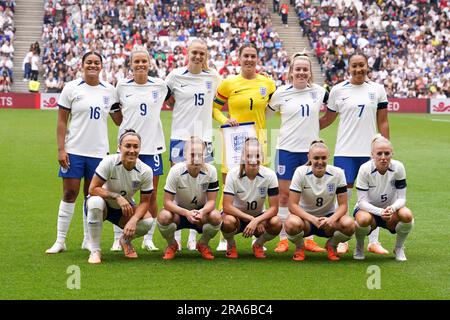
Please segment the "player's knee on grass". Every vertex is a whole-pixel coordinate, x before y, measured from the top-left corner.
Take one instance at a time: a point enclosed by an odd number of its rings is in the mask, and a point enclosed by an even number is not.
[[[222,221],[222,217],[219,211],[215,210],[213,210],[213,211],[209,213],[207,219],[207,223],[208,223],[215,226],[219,225]]]
[[[355,220],[360,227],[366,227],[372,224],[372,219],[373,219],[371,214],[365,211],[359,210],[356,216],[356,220]]]
[[[166,226],[172,223],[174,219],[173,215],[170,211],[163,209],[163,211],[162,209],[158,215],[157,220],[157,222],[161,225]]]
[[[339,219],[339,227],[340,231],[346,235],[349,236],[353,235],[355,231],[355,224],[353,219],[348,216],[345,216]]]
[[[289,215],[286,221],[285,222],[285,227],[286,233],[292,236],[297,234],[301,232],[304,228],[304,224],[302,220],[299,217],[292,214],[289,214]]]
[[[270,218],[267,224],[268,227],[267,230],[270,234],[275,235],[279,234],[282,228],[282,224],[281,219],[277,216],[273,216],[275,217]]]
[[[403,207],[397,211],[398,213],[399,220],[404,223],[408,223],[412,221],[413,219],[413,215],[410,209],[406,207]]]
[[[222,224],[221,230],[226,233],[230,233],[234,231],[238,228],[238,223],[237,219],[233,216],[229,215],[225,215],[221,218],[223,219]]]

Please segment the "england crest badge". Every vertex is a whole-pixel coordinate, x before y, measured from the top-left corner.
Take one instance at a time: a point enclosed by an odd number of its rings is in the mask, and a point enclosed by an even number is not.
[[[247,138],[247,133],[245,132],[239,132],[241,133],[236,133],[232,135],[232,139],[233,149],[235,152],[239,152],[241,151],[246,138]]]
[[[260,87],[260,93],[262,97],[265,97],[267,93],[267,88],[265,87]]]
[[[212,81],[207,81],[205,82],[206,88],[208,91],[209,92],[211,92],[212,88]]]

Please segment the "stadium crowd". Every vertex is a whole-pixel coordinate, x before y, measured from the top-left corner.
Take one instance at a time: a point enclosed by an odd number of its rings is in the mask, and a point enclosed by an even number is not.
[[[224,78],[231,74],[239,74],[239,67],[237,49],[244,43],[255,42],[259,50],[260,63],[259,67],[272,76],[279,86],[285,82],[288,60],[287,54],[278,35],[273,29],[266,4],[260,1],[184,1],[180,2],[139,0],[131,0],[118,3],[104,0],[89,1],[69,0],[52,1],[46,0],[42,40],[44,44],[42,60],[45,80],[52,77],[57,81],[67,82],[79,76],[79,58],[86,50],[95,50],[102,53],[105,58],[105,64],[101,75],[102,79],[114,85],[128,74],[128,60],[133,46],[144,44],[152,57],[150,75],[164,79],[169,72],[175,68],[185,65],[187,53],[187,45],[193,38],[202,37],[207,43],[212,64]]]
[[[13,71],[13,65],[14,49],[13,45],[15,28],[14,27],[14,19],[15,0],[4,0],[0,2],[0,52],[1,56],[0,61],[0,92],[7,92],[11,91],[11,86]]]
[[[308,0],[295,0],[295,9],[299,17],[300,26],[307,37],[319,60],[328,86],[332,86],[344,79],[349,55],[357,49],[363,50],[369,57],[369,65],[372,70],[371,79],[385,85],[388,96],[392,97],[435,98],[444,98],[450,96],[450,48],[447,43],[450,37],[449,26],[450,9],[448,1],[440,0],[431,1],[423,0],[351,1],[344,0],[338,1],[325,0],[315,4]]]
[[[225,79],[230,74],[240,73],[236,49],[243,43],[256,42],[261,60],[259,67],[275,79],[277,86],[285,83],[288,64],[288,57],[282,42],[272,25],[266,4],[261,1],[184,1],[180,2],[140,0],[131,0],[120,2],[101,0],[82,1],[76,0],[46,0],[42,40],[44,44],[42,62],[47,88],[54,92],[60,92],[64,83],[79,76],[79,57],[87,50],[98,50],[107,59],[101,77],[113,85],[128,74],[128,59],[134,44],[145,44],[152,57],[150,75],[164,79],[171,70],[186,63],[187,43],[198,36],[206,40],[213,65]],[[447,1],[406,0],[368,1],[329,1],[296,0],[291,2],[295,7],[303,33],[308,37],[321,65],[327,87],[331,87],[345,78],[349,54],[360,48],[369,56],[369,64],[372,70],[371,79],[384,84],[389,97],[443,98],[450,95],[450,74],[448,41],[450,12]]]

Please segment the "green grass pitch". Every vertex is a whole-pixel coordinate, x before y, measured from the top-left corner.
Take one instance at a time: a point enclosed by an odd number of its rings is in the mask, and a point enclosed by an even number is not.
[[[328,262],[325,254],[307,254],[307,260],[301,263],[292,262],[293,246],[288,253],[278,254],[273,252],[276,241],[267,244],[269,257],[262,262],[251,255],[250,240],[237,236],[239,259],[232,261],[227,260],[222,253],[217,253],[214,261],[203,261],[197,252],[184,251],[171,261],[162,261],[162,251],[149,253],[140,249],[140,240],[134,241],[140,258],[134,261],[126,260],[121,254],[108,251],[112,242],[112,224],[105,223],[102,245],[103,251],[103,264],[95,266],[87,264],[88,253],[80,249],[82,238],[81,196],[79,197],[67,240],[68,252],[47,257],[43,252],[55,241],[57,211],[62,192],[61,181],[57,176],[56,123],[57,112],[30,110],[0,110],[0,191],[0,236],[2,247],[0,254],[0,299],[265,299],[450,299],[449,241],[450,138],[450,116],[390,114],[391,135],[395,151],[395,158],[404,162],[407,170],[408,189],[407,204],[415,215],[415,226],[406,243],[407,262],[398,264],[392,256],[378,256],[367,253],[365,261],[354,261],[349,253],[337,263]],[[70,279],[70,266],[80,267],[80,289],[69,289],[67,284]],[[367,285],[373,275],[369,266],[377,266],[380,273],[380,289],[369,289]],[[333,147],[337,128],[337,122],[320,134]],[[396,238],[382,229],[380,237],[385,248],[392,249]],[[167,141],[169,137],[171,112],[162,112]],[[110,122],[111,150],[114,150],[117,128]],[[157,230],[154,241],[161,250],[166,245]],[[280,122],[278,117],[269,120],[268,128],[276,128]],[[158,198],[160,207],[165,175],[160,182]],[[168,153],[164,153],[165,174],[168,170]],[[352,252],[356,240],[352,239],[349,246]],[[217,237],[211,243],[214,249],[218,241]],[[188,237],[185,230],[183,245]],[[317,239],[322,245],[325,239]]]

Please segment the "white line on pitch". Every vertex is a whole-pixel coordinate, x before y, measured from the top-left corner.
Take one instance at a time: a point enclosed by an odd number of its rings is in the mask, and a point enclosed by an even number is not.
[[[438,122],[450,122],[450,120],[440,119],[431,119],[431,121]]]

